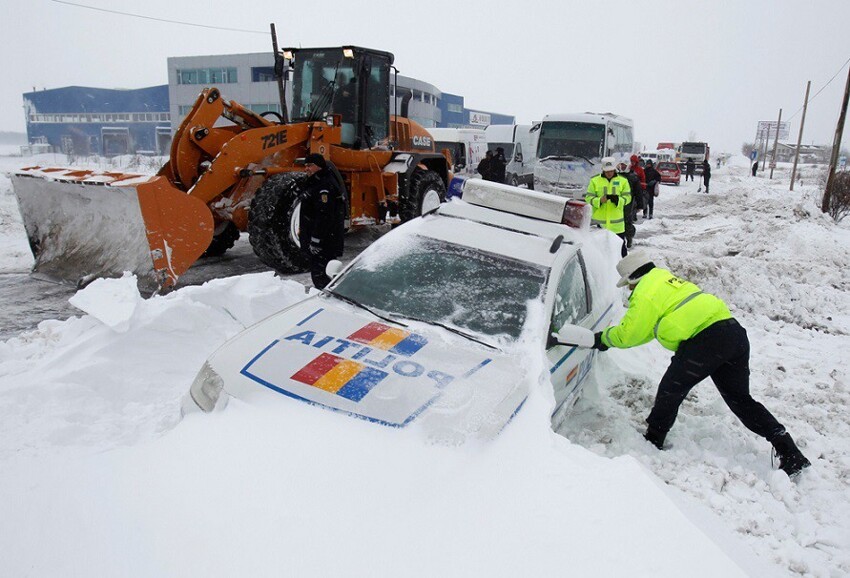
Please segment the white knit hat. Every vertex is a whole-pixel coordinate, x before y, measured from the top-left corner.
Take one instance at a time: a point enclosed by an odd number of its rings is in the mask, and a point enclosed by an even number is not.
[[[630,253],[619,261],[616,268],[621,277],[617,283],[617,287],[623,287],[627,285],[631,282],[638,279],[630,279],[630,276],[641,267],[652,262],[652,260],[647,253],[641,250],[637,250]]]

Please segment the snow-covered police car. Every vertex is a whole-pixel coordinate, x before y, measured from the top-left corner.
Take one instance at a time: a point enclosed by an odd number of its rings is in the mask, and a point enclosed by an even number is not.
[[[294,398],[394,427],[436,420],[460,432],[488,437],[496,435],[522,405],[535,378],[528,378],[529,358],[535,354],[545,361],[554,392],[553,420],[560,420],[575,402],[593,361],[592,331],[610,322],[616,277],[614,269],[620,241],[609,232],[589,229],[589,207],[580,201],[471,178],[464,185],[463,200],[452,201],[384,235],[344,268],[336,261],[327,266],[333,280],[325,290],[262,321],[228,341],[206,361],[192,385],[184,404],[209,412],[231,397],[252,401],[271,396]]]

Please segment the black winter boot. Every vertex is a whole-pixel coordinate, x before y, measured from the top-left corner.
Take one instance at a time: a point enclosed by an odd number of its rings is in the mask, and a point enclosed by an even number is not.
[[[810,462],[800,451],[790,435],[787,432],[773,439],[772,444],[779,458],[779,468],[785,472],[790,478],[794,478],[805,468],[811,466]]]
[[[658,449],[663,451],[663,446],[666,435],[667,434],[651,427],[649,427],[645,433],[644,438]]]

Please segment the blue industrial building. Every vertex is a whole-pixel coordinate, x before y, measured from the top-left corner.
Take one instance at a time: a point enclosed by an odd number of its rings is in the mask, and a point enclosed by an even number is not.
[[[128,154],[168,154],[172,134],[169,107],[168,85],[136,89],[106,89],[75,86],[31,92],[23,94],[28,139],[31,144],[49,144],[56,151],[77,155],[99,154],[105,156]]]
[[[437,126],[441,128],[485,128],[490,125],[514,124],[515,120],[514,116],[470,109],[466,109],[463,96],[442,92],[438,104],[441,118]]]

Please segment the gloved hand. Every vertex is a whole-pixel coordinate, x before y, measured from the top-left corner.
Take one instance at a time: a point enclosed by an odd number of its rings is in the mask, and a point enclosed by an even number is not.
[[[311,243],[309,247],[309,251],[311,255],[318,256],[321,252],[321,246],[318,244],[313,244]]]
[[[598,332],[594,334],[594,344],[592,348],[603,352],[609,349],[609,346],[605,345],[602,341],[602,332]]]
[[[618,204],[619,198],[619,196],[614,194],[608,194],[607,197],[608,201],[613,203],[614,205]]]

